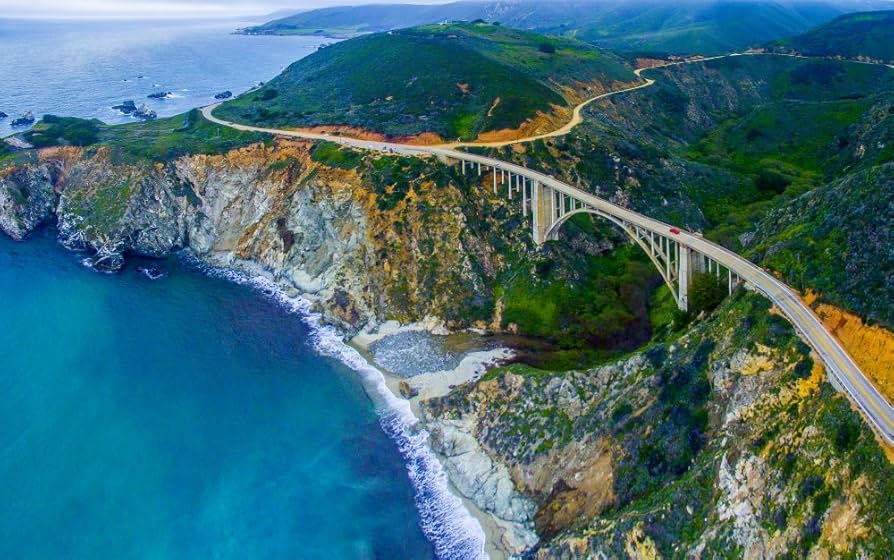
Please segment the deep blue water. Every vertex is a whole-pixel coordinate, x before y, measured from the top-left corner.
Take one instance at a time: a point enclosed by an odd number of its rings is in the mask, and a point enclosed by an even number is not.
[[[131,266],[120,275],[103,275],[81,266],[78,255],[64,251],[47,230],[22,244],[0,237],[0,558],[363,558],[392,559],[433,557],[433,548],[422,532],[406,463],[393,439],[388,437],[356,371],[312,348],[312,332],[302,320],[251,287],[200,274],[184,263],[168,262],[170,276],[152,282]]]
[[[149,104],[161,116],[170,116],[212,102],[215,94],[228,89],[235,95],[275,76],[288,64],[311,53],[321,44],[334,41],[317,37],[274,37],[233,35],[232,31],[247,22],[232,21],[190,22],[54,22],[0,19],[0,110],[11,116],[0,122],[0,137],[11,133],[10,122],[24,111],[30,110],[38,117],[44,114],[97,118],[109,123],[128,122],[130,118],[110,108],[126,100]],[[171,91],[176,97],[164,100],[148,100],[147,95],[159,91]]]

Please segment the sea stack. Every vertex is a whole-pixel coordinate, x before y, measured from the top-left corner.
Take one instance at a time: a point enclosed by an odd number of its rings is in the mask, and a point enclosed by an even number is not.
[[[157,113],[153,110],[146,104],[142,104],[141,106],[134,111],[133,115],[138,118],[145,120],[153,120],[157,118]]]
[[[16,119],[11,122],[11,126],[16,127],[23,126],[27,126],[35,122],[35,117],[31,111],[28,111],[24,113],[23,112],[22,116]]]
[[[135,113],[137,111],[137,107],[133,100],[126,100],[122,104],[113,106],[112,108],[121,112],[128,115]]]

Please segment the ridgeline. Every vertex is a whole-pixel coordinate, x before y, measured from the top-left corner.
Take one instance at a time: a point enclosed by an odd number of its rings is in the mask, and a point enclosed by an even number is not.
[[[395,137],[408,137],[427,133],[447,140],[471,140],[486,132],[514,129],[524,126],[550,128],[557,122],[568,118],[573,104],[623,84],[638,82],[630,67],[616,56],[577,40],[543,36],[480,22],[474,23],[426,26],[364,36],[327,47],[291,65],[281,75],[260,88],[221,106],[216,115],[236,122],[273,127],[310,127],[320,125],[342,125]]]

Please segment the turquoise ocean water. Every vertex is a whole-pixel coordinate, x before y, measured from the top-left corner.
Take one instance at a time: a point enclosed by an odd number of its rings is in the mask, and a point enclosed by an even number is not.
[[[249,286],[207,276],[172,262],[169,276],[152,282],[133,267],[119,275],[103,275],[85,268],[46,231],[22,245],[0,237],[0,494],[0,558],[431,558],[435,552],[420,528],[411,481],[398,445],[386,435],[356,372],[312,348],[309,327],[298,317]]]

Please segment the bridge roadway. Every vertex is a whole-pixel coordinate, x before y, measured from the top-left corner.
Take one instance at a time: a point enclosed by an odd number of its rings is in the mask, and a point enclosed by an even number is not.
[[[885,399],[832,334],[828,331],[810,307],[787,285],[748,260],[717,244],[711,242],[698,235],[675,228],[670,225],[612,203],[544,174],[508,162],[456,150],[449,146],[420,146],[363,140],[326,134],[282,129],[272,129],[239,124],[219,119],[212,112],[219,104],[202,107],[202,115],[211,122],[239,130],[264,133],[309,140],[323,140],[358,149],[408,156],[428,157],[432,156],[493,168],[495,184],[497,170],[521,177],[565,195],[590,208],[649,232],[670,239],[694,252],[707,257],[731,271],[755,290],[765,295],[792,324],[825,365],[831,380],[862,412],[879,435],[890,445],[894,445],[894,407]],[[598,96],[604,97],[648,86],[646,84]]]

